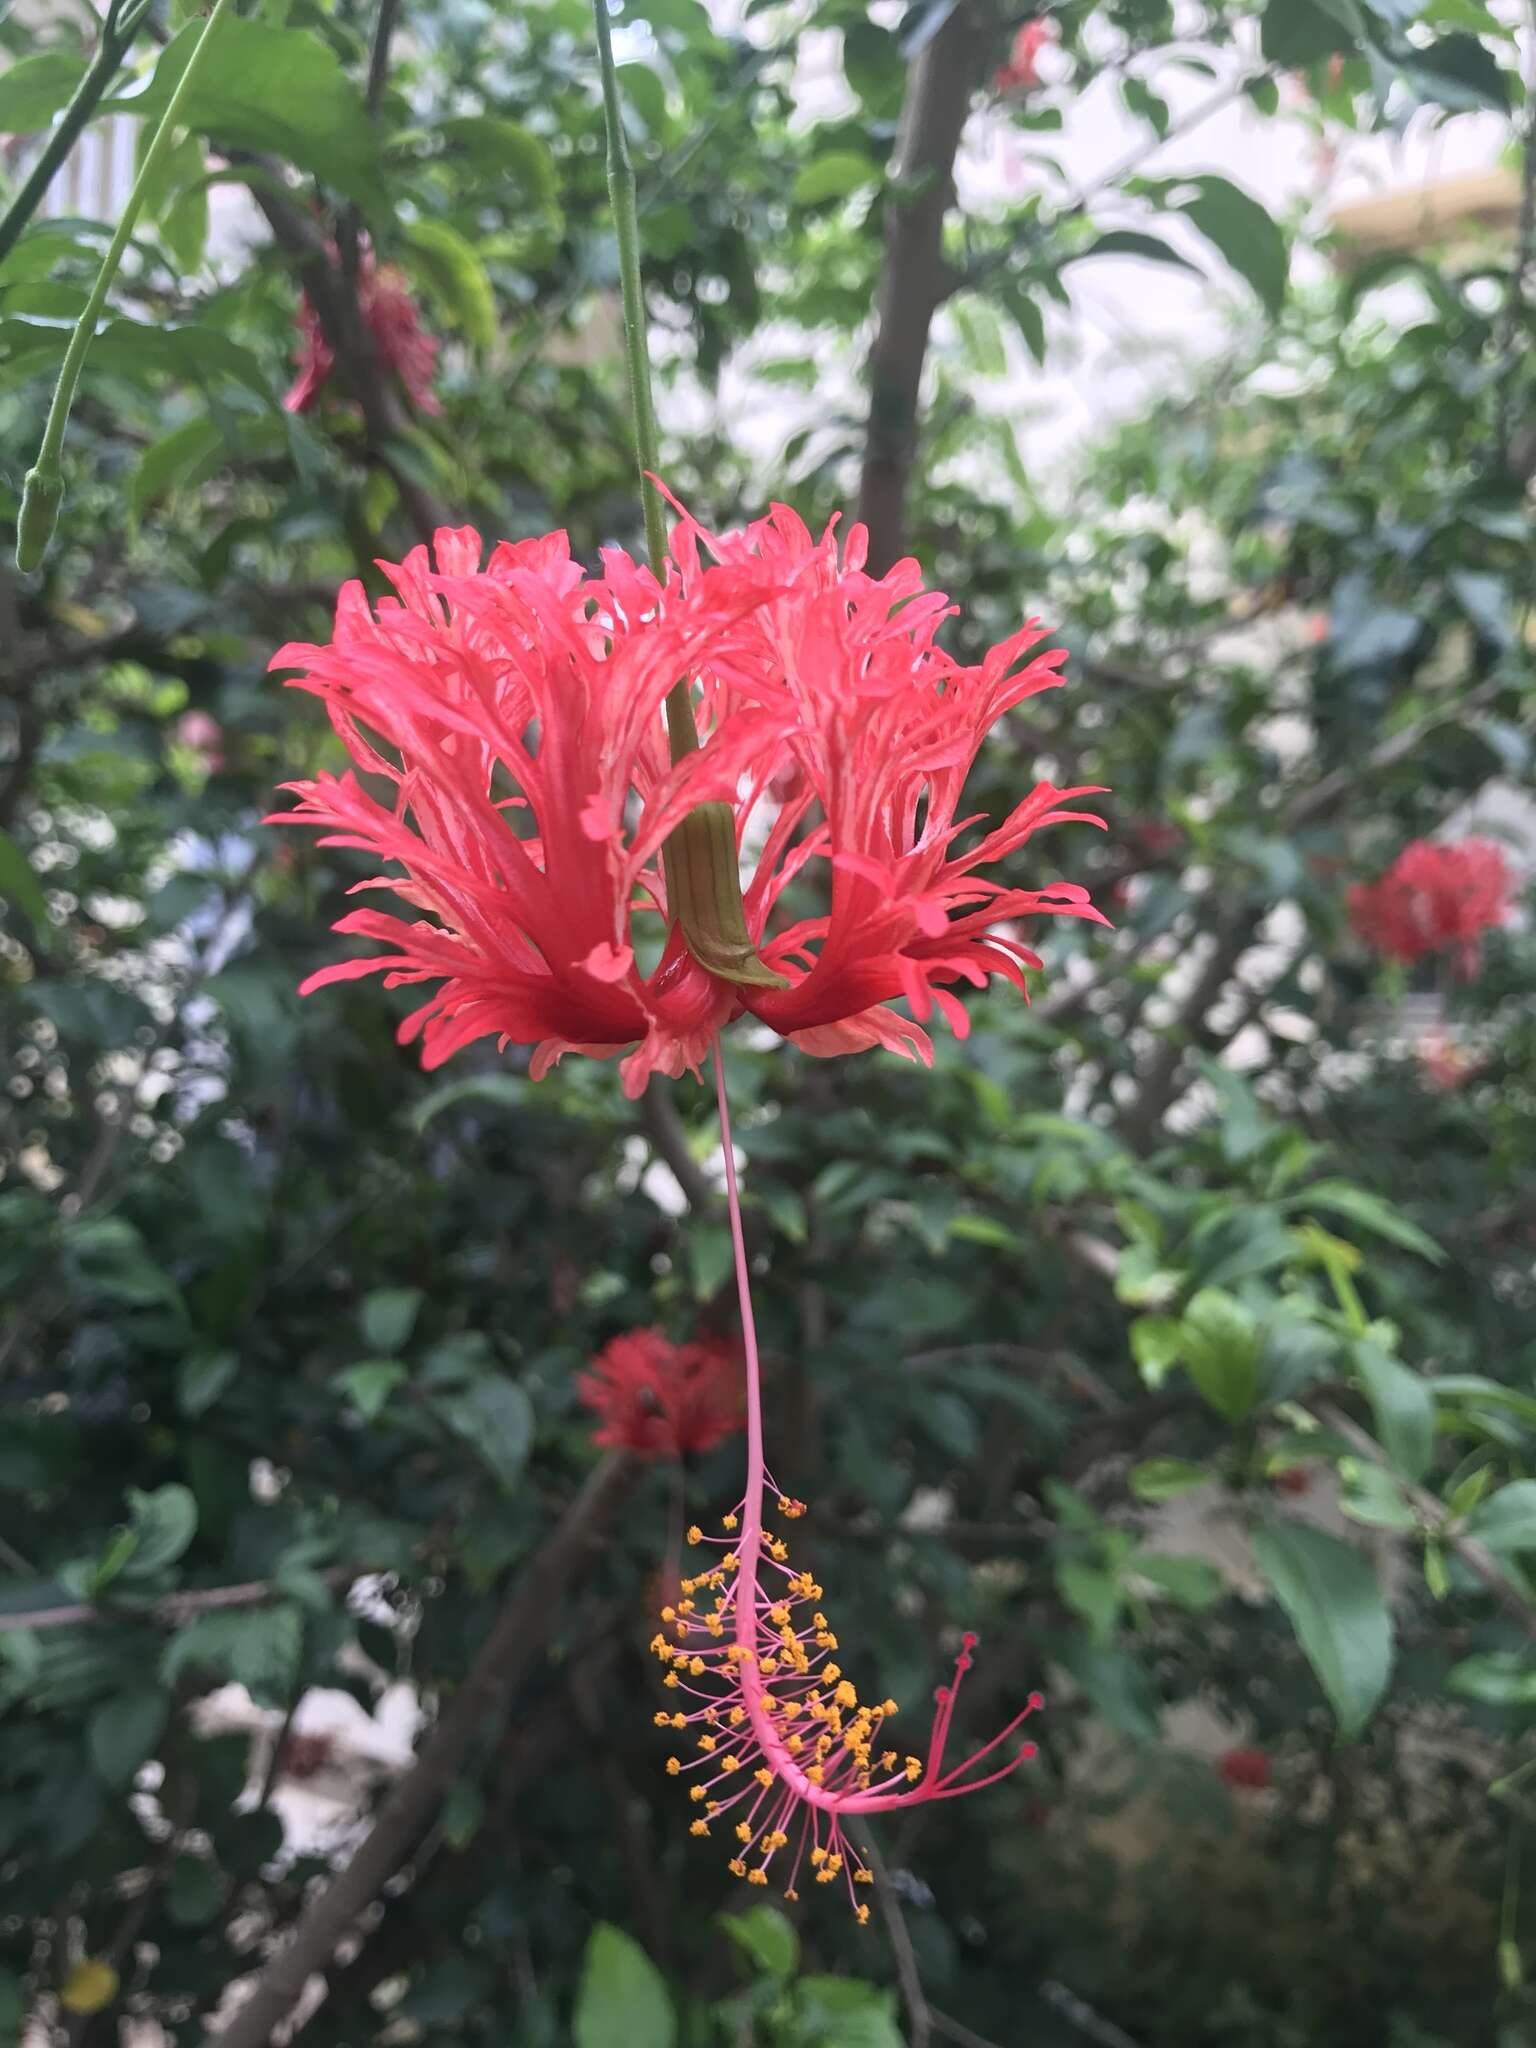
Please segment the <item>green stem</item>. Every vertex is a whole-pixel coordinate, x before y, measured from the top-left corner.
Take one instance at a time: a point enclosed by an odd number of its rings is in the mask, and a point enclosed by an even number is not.
[[[159,165],[171,143],[180,110],[213,35],[230,5],[230,0],[216,0],[173,91],[145,155],[85,307],[71,335],[52,400],[35,466],[27,473],[18,525],[16,553],[17,568],[27,573],[41,565],[51,541],[63,492],[61,454],[74,397],[98,320]]]
[[[40,206],[48,188],[120,68],[148,7],[142,3],[120,21],[109,14],[95,55],[29,173],[0,220],[0,264],[6,258]]]
[[[729,982],[764,987],[784,987],[784,978],[762,964],[748,930],[740,888],[733,812],[725,802],[709,802],[692,809],[670,836],[663,850],[669,912],[680,924],[691,953],[706,969]],[[666,576],[667,544],[660,493],[651,480],[659,470],[658,439],[648,355],[648,330],[642,280],[636,183],[625,134],[606,0],[593,0],[605,115],[608,183],[619,257],[626,358],[638,476],[649,561],[659,582]],[[665,705],[672,764],[685,760],[699,745],[689,683],[685,675],[669,690]]]

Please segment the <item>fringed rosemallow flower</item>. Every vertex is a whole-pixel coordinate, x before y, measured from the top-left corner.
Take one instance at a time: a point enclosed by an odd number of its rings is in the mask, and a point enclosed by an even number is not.
[[[713,1538],[696,1525],[687,1531],[690,1545],[718,1547],[679,1588],[679,1598],[663,1607],[651,1648],[665,1668],[664,1686],[680,1699],[654,1716],[656,1724],[683,1738],[666,1763],[668,1774],[688,1781],[692,1835],[708,1837],[718,1830],[731,1841],[730,1872],[761,1887],[781,1877],[791,1900],[806,1870],[818,1884],[845,1884],[861,1925],[870,1916],[856,1889],[874,1878],[846,1823],[980,1790],[1005,1778],[1037,1754],[1033,1741],[1012,1742],[1022,1724],[1044,1704],[1035,1692],[1002,1729],[958,1763],[945,1766],[953,1718],[978,1639],[965,1633],[950,1684],[940,1687],[926,1748],[911,1752],[892,1732],[896,1701],[864,1702],[838,1660],[839,1640],[822,1605],[823,1589],[808,1570],[794,1568],[786,1539],[765,1523],[770,1511],[788,1523],[805,1513],[805,1504],[781,1491],[766,1469],[763,1445],[759,1361],[723,1070],[717,1055],[716,1068],[732,1238],[747,1367],[748,1470],[745,1495]]]
[[[1042,82],[1038,67],[1040,53],[1053,38],[1053,25],[1047,16],[1025,21],[1016,32],[1011,45],[1008,62],[996,70],[993,80],[994,90],[1005,96],[1020,96],[1037,88]]]
[[[1420,840],[1406,846],[1386,874],[1374,884],[1354,884],[1347,897],[1350,920],[1357,933],[1384,956],[1410,965],[1432,954],[1448,953],[1461,976],[1471,978],[1479,964],[1481,934],[1504,925],[1511,911],[1514,880],[1502,851],[1490,842],[1473,839],[1449,843]]]
[[[676,1458],[714,1448],[744,1426],[742,1391],[736,1365],[725,1346],[705,1339],[677,1345],[657,1328],[628,1331],[612,1339],[592,1360],[590,1370],[576,1378],[579,1398],[600,1420],[592,1440],[599,1446],[626,1449],[645,1458]]]
[[[981,1789],[1035,1754],[1016,1732],[1042,1702],[1033,1693],[1005,1728],[957,1766],[946,1761],[958,1693],[976,1641],[967,1634],[922,1754],[891,1741],[892,1701],[864,1704],[840,1667],[820,1588],[765,1523],[770,1500],[790,1520],[801,1506],[767,1477],[760,1368],[720,1047],[722,1029],[744,1011],[817,1056],[875,1047],[930,1061],[925,1022],[936,1010],[963,1036],[968,1014],[953,991],[1039,966],[1014,922],[1047,914],[1104,921],[1075,883],[1018,888],[989,873],[1049,824],[1098,818],[1070,807],[1096,790],[1039,784],[989,830],[960,800],[981,743],[1001,715],[1062,679],[1032,624],[966,667],[936,644],[948,607],[910,561],[871,578],[862,529],[816,539],[782,506],[741,533],[714,539],[683,515],[664,582],[614,550],[594,577],[572,561],[564,534],[497,547],[484,565],[477,534],[449,530],[386,571],[395,592],[373,611],[356,583],[342,591],[330,644],[285,646],[274,660],[323,701],[355,768],[288,785],[299,803],[286,817],[379,861],[357,890],[390,890],[418,915],[356,909],[335,927],[385,948],[313,974],[303,990],[375,973],[432,991],[400,1029],[432,1068],[480,1036],[532,1047],[535,1079],[567,1051],[602,1057],[623,1050],[626,1091],[713,1059],[745,1359],[746,1485],[721,1549],[668,1604],[655,1645],[678,1703],[657,1718],[693,1742],[668,1768],[689,1778],[695,1834],[731,1829],[734,1871],[757,1885],[783,1870],[792,1894],[804,1868],[852,1895],[871,1875],[845,1833],[848,1822]],[[684,1426],[666,1411],[654,1332],[612,1345],[581,1390],[611,1439],[644,1452],[683,1443]],[[733,910],[734,877],[711,866],[716,839],[691,833],[709,805],[751,873]],[[668,746],[662,708],[696,746]],[[654,1442],[633,1410],[641,1396],[658,1423]],[[717,1425],[693,1413],[694,1446]]]
[[[666,584],[614,549],[594,577],[572,561],[565,534],[496,547],[483,567],[480,536],[462,528],[384,568],[396,594],[371,610],[359,583],[343,588],[329,645],[286,645],[273,660],[324,702],[356,768],[290,784],[299,804],[279,821],[319,826],[325,844],[365,850],[382,865],[356,889],[392,891],[419,915],[357,909],[335,926],[386,950],[321,969],[302,990],[379,972],[393,985],[436,984],[400,1030],[433,1068],[479,1036],[532,1047],[535,1078],[568,1051],[603,1058],[622,1051],[625,1092],[639,1095],[652,1073],[697,1072],[718,1031],[745,1009],[810,1053],[827,1056],[877,1045],[930,1062],[925,1022],[936,1008],[962,1036],[968,1017],[952,989],[1001,976],[1019,987],[1039,959],[1015,933],[1014,920],[1054,915],[1105,921],[1075,883],[1017,888],[986,873],[1053,823],[1100,820],[1071,806],[1096,790],[1039,784],[988,832],[961,808],[961,791],[984,737],[1003,714],[1059,681],[1060,652],[1042,652],[1032,623],[968,668],[947,656],[934,637],[949,608],[907,560],[879,579],[864,572],[865,534],[855,526],[841,555],[831,527],[819,541],[782,505],[741,533],[713,540],[685,515],[675,530]],[[690,949],[669,905],[662,849],[687,816],[709,803],[729,805],[738,850],[759,846],[742,899],[763,970],[755,983],[713,974]],[[687,681],[700,746],[673,763],[661,712],[678,681]]]
[[[405,275],[395,265],[380,265],[366,241],[359,252],[357,287],[359,309],[386,366],[394,373],[414,404],[424,413],[437,414],[442,410],[433,387],[439,344],[423,327]],[[335,358],[307,293],[301,300],[298,315],[299,347],[296,377],[283,399],[283,408],[293,414],[310,411],[335,369]]]

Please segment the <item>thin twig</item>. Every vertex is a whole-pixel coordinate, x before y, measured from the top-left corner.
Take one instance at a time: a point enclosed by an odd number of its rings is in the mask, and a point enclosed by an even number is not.
[[[933,2016],[927,2002],[914,1947],[889,1870],[870,1830],[864,1829],[858,1846],[873,1874],[876,1896],[885,1925],[902,1997],[907,2014],[909,2048],[929,2048],[932,2036]]]
[[[261,1605],[288,1597],[281,1584],[273,1580],[258,1580],[211,1588],[185,1590],[163,1596],[144,1608],[132,1609],[88,1602],[0,1613],[0,1633],[24,1630],[43,1630],[107,1622],[146,1621],[158,1627],[177,1627],[203,1613]],[[326,1568],[319,1575],[333,1586],[347,1585],[376,1568],[367,1564],[347,1564]]]

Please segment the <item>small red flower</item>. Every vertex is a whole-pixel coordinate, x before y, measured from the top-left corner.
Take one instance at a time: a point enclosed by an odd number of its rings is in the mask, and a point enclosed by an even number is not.
[[[1271,1760],[1267,1752],[1254,1747],[1235,1747],[1225,1752],[1217,1761],[1217,1772],[1227,1784],[1237,1789],[1258,1790],[1267,1788],[1271,1781]]]
[[[358,304],[385,364],[395,373],[416,407],[435,415],[443,410],[432,388],[439,343],[423,328],[405,276],[396,266],[378,264],[371,248],[365,245],[359,256]],[[282,402],[290,413],[308,412],[335,368],[335,359],[308,295],[301,300],[297,321],[300,340],[297,376]]]
[[[647,1457],[674,1457],[710,1450],[743,1427],[743,1396],[737,1367],[725,1346],[707,1340],[675,1345],[657,1328],[633,1330],[614,1338],[592,1361],[591,1370],[576,1379],[580,1401],[597,1415],[601,1423],[592,1440],[600,1446],[622,1447]]]
[[[412,920],[358,909],[335,925],[389,949],[321,969],[300,992],[382,971],[389,985],[438,984],[399,1035],[420,1040],[429,1069],[482,1035],[534,1047],[535,1079],[568,1051],[601,1058],[634,1046],[622,1068],[627,1093],[642,1093],[651,1073],[697,1070],[717,1032],[744,1009],[816,1056],[883,1047],[931,1062],[924,1022],[936,1008],[963,1037],[968,1013],[948,985],[1003,977],[1025,990],[1024,968],[1041,964],[1010,928],[1015,919],[1057,915],[1107,922],[1075,883],[1020,889],[982,875],[1052,823],[1102,821],[1069,805],[1096,790],[1039,784],[991,831],[961,809],[962,788],[988,730],[1011,708],[1060,682],[1061,652],[1032,653],[1042,635],[1033,623],[966,668],[934,643],[948,606],[907,560],[878,580],[864,573],[865,533],[855,526],[841,555],[831,526],[819,543],[784,506],[740,533],[713,539],[685,515],[672,534],[673,566],[664,585],[617,550],[606,551],[602,576],[586,577],[562,534],[496,547],[483,570],[479,535],[446,529],[388,573],[399,596],[373,614],[358,583],[342,589],[331,644],[285,646],[271,665],[302,670],[358,767],[391,786],[383,802],[351,772],[288,785],[300,802],[282,821],[322,826],[326,844],[361,849],[404,873],[373,873],[357,890],[389,889],[422,914]],[[786,987],[741,986],[712,975],[691,956],[668,912],[661,848],[688,813],[709,800],[733,805],[739,846],[750,829],[761,848],[744,900],[752,939]],[[661,705],[680,676],[692,677],[701,747],[675,766],[669,759]],[[790,908],[805,879],[820,880],[805,917]],[[912,1019],[887,1007],[905,996]]]
[[[1294,1495],[1301,1495],[1309,1492],[1313,1478],[1305,1465],[1295,1465],[1281,1469],[1273,1475],[1271,1483],[1276,1490]]]
[[[1015,34],[1008,61],[995,72],[993,82],[996,92],[1006,95],[1020,94],[1036,89],[1042,82],[1038,68],[1038,58],[1042,49],[1053,39],[1053,25],[1046,17],[1036,17],[1024,23]]]
[[[1421,840],[1406,846],[1386,874],[1374,884],[1357,884],[1348,891],[1349,916],[1357,933],[1386,957],[1410,964],[1433,953],[1451,952],[1458,970],[1465,978],[1477,971],[1480,935],[1507,922],[1515,882],[1500,848],[1480,839],[1446,844]]]

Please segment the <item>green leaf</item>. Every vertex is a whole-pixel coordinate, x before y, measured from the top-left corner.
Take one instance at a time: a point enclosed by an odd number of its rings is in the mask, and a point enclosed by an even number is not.
[[[1056,1658],[1091,1704],[1113,1728],[1139,1742],[1154,1743],[1160,1739],[1157,1701],[1145,1671],[1136,1659],[1123,1650],[1080,1636],[1056,1645]]]
[[[1430,1386],[1374,1341],[1362,1338],[1353,1345],[1353,1361],[1370,1397],[1378,1435],[1395,1470],[1412,1483],[1424,1478],[1433,1457],[1435,1426],[1435,1400]]]
[[[1284,69],[1304,68],[1332,55],[1355,53],[1364,25],[1357,7],[1331,7],[1318,0],[1267,0],[1261,27],[1261,50],[1268,63]]]
[[[63,51],[52,50],[21,58],[0,74],[0,131],[8,135],[26,136],[45,129],[70,100],[88,68],[85,58]]]
[[[1170,1499],[1211,1481],[1213,1475],[1207,1468],[1186,1460],[1168,1457],[1144,1461],[1132,1468],[1128,1476],[1129,1489],[1137,1499],[1153,1504]]]
[[[371,1347],[380,1353],[391,1354],[401,1349],[411,1336],[424,1295],[419,1287],[377,1289],[366,1296],[361,1306],[360,1324],[363,1335]]]
[[[1466,1532],[1496,1552],[1515,1553],[1536,1549],[1536,1480],[1519,1480],[1504,1486],[1473,1509],[1465,1524]]]
[[[239,1356],[233,1349],[214,1352],[196,1353],[183,1362],[178,1378],[178,1406],[184,1415],[195,1417],[207,1411],[233,1381],[239,1371]]]
[[[1192,1611],[1200,1611],[1217,1603],[1225,1594],[1225,1582],[1216,1567],[1204,1558],[1138,1551],[1127,1562],[1126,1571],[1163,1589],[1174,1602]]]
[[[816,2048],[904,2048],[903,2036],[894,2017],[894,1994],[857,1979],[814,1975],[803,1978],[796,1987],[797,2018],[802,2031],[800,2038],[816,2044]]]
[[[844,198],[874,181],[879,175],[878,166],[869,158],[854,151],[832,151],[816,157],[802,166],[796,177],[793,189],[793,200],[799,205],[811,205],[834,199]]]
[[[467,1102],[482,1102],[509,1109],[526,1105],[528,1084],[521,1076],[491,1073],[449,1083],[433,1090],[412,1108],[410,1120],[413,1128],[419,1133],[434,1119],[448,1109]]]
[[[161,1657],[160,1676],[169,1689],[185,1670],[205,1672],[243,1684],[260,1700],[275,1704],[285,1699],[297,1674],[303,1642],[303,1617],[295,1605],[277,1605],[267,1608],[201,1614],[173,1636]]]
[[[486,354],[494,347],[497,330],[495,296],[485,267],[474,246],[445,222],[422,218],[406,226],[407,264],[452,324],[458,327],[475,349]]]
[[[500,176],[511,175],[544,213],[559,213],[559,185],[554,161],[546,144],[524,126],[499,116],[482,114],[454,117],[441,122],[438,131],[446,147],[463,151],[479,169]]]
[[[149,445],[138,462],[128,487],[128,506],[135,520],[141,518],[150,504],[173,489],[178,482],[222,445],[222,434],[211,418],[199,417],[183,422]]]
[[[130,1487],[126,1493],[132,1516],[131,1528],[136,1540],[133,1554],[124,1568],[127,1577],[144,1577],[159,1571],[181,1558],[193,1539],[198,1525],[197,1501],[189,1488],[173,1481],[147,1493]]]
[[[397,1361],[385,1359],[359,1362],[335,1374],[336,1383],[343,1388],[353,1405],[365,1420],[372,1421],[383,1411],[394,1388],[408,1378],[407,1369]]]
[[[1156,1248],[1144,1241],[1128,1245],[1119,1257],[1115,1280],[1115,1292],[1118,1299],[1131,1306],[1159,1306],[1179,1291],[1184,1276],[1177,1270],[1161,1266]]]
[[[1368,1559],[1346,1541],[1300,1523],[1271,1523],[1255,1528],[1251,1537],[1254,1554],[1336,1714],[1341,1735],[1349,1740],[1360,1732],[1386,1689],[1395,1656],[1393,1622]]]
[[[1442,1263],[1446,1255],[1439,1245],[1389,1203],[1365,1189],[1341,1180],[1326,1180],[1312,1184],[1288,1199],[1287,1206],[1304,1210],[1321,1209],[1358,1224],[1362,1229],[1416,1253],[1432,1263]]]
[[[1100,234],[1089,246],[1066,257],[1063,263],[1073,263],[1103,256],[1116,256],[1137,258],[1181,268],[1197,276],[1201,275],[1197,266],[1167,243],[1152,235],[1137,230],[1115,229]]]
[[[479,1380],[462,1393],[440,1399],[436,1405],[445,1422],[478,1453],[502,1486],[510,1492],[520,1476],[533,1440],[534,1420],[531,1404],[523,1388],[501,1377],[488,1377]]]
[[[1536,1706],[1536,1662],[1523,1652],[1492,1652],[1472,1656],[1460,1661],[1447,1676],[1446,1683],[1450,1691],[1484,1704],[1498,1706]]]
[[[721,1914],[718,1923],[730,1938],[737,1943],[762,1973],[773,1978],[784,1979],[793,1976],[798,1965],[799,1941],[796,1929],[783,1913],[774,1906],[763,1903],[738,1912]]]
[[[87,367],[92,374],[119,374],[147,381],[168,375],[200,387],[209,387],[222,377],[236,381],[265,401],[272,402],[267,380],[258,359],[246,348],[208,326],[159,327],[123,319],[110,320],[93,341]],[[63,357],[69,334],[67,327],[7,319],[0,322],[0,363],[19,375],[49,373]]]
[[[636,1942],[616,1927],[602,1923],[594,1928],[586,1947],[573,2022],[573,2048],[675,2048],[676,2024],[671,1998],[663,1978]]]
[[[1177,1318],[1166,1316],[1140,1316],[1131,1323],[1129,1332],[1132,1354],[1145,1384],[1155,1390],[1178,1361],[1180,1354],[1180,1324]]]
[[[1261,1336],[1253,1313],[1234,1297],[1216,1288],[1203,1288],[1192,1298],[1180,1322],[1179,1349],[1190,1378],[1210,1405],[1231,1422],[1240,1421],[1251,1411],[1259,1392]]]
[[[15,905],[24,913],[36,932],[45,934],[49,925],[47,905],[43,890],[25,854],[8,833],[0,829],[0,899]]]
[[[184,125],[221,146],[269,153],[310,173],[375,214],[386,217],[391,208],[378,174],[374,130],[362,99],[330,46],[307,29],[275,26],[229,16],[212,39],[179,112]],[[103,110],[159,119],[201,32],[201,23],[191,22],[165,47],[147,87],[102,103]]]
[[[166,1723],[168,1703],[165,1693],[157,1688],[139,1688],[105,1701],[93,1714],[88,1728],[88,1745],[93,1765],[106,1784],[115,1787],[127,1785],[141,1765],[152,1755]]]
[[[1119,1616],[1121,1597],[1117,1580],[1107,1572],[1076,1560],[1067,1559],[1057,1565],[1055,1575],[1058,1588],[1064,1600],[1083,1617],[1096,1641],[1105,1642],[1112,1636]]]
[[[1475,35],[1456,32],[1394,56],[1403,77],[1421,99],[1453,111],[1476,111],[1489,108],[1506,113],[1510,103],[1507,81],[1495,58]]]
[[[1288,283],[1289,253],[1285,235],[1264,206],[1226,178],[1214,173],[1156,183],[1147,188],[1159,202],[1184,215],[1253,289],[1271,315],[1277,315],[1283,305]]]
[[[1368,1526],[1407,1532],[1416,1528],[1417,1519],[1398,1482],[1387,1470],[1368,1459],[1345,1458],[1339,1461],[1339,1473],[1342,1484],[1340,1507],[1351,1519]]]

